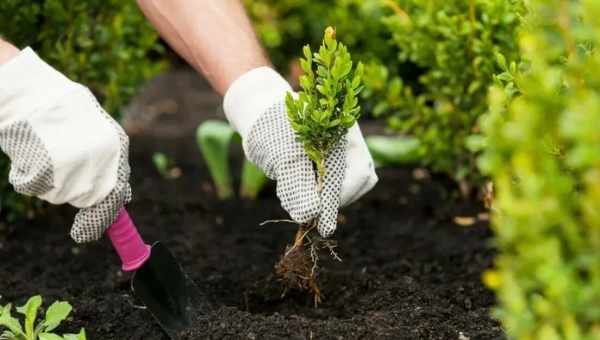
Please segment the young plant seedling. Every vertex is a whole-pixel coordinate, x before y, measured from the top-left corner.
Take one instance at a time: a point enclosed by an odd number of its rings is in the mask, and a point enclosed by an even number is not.
[[[260,192],[261,192],[268,182],[268,179],[262,170],[252,163],[245,158],[242,168],[242,172],[240,182],[239,194],[242,199],[252,200],[256,200]]]
[[[196,136],[198,146],[207,165],[216,188],[219,199],[224,200],[232,198],[234,194],[233,185],[233,181],[228,162],[230,147],[233,142],[241,140],[238,134],[226,122],[215,120],[207,120],[198,127]],[[268,179],[260,169],[245,159],[243,165],[239,192],[241,198],[254,200],[267,183]]]
[[[38,311],[42,303],[42,298],[38,295],[30,298],[25,305],[16,308],[17,312],[25,317],[23,326],[19,320],[11,315],[12,305],[0,306],[0,330],[6,328],[0,335],[0,340],[86,340],[85,330],[82,328],[78,334],[64,334],[62,336],[52,332],[69,316],[72,310],[72,306],[68,302],[60,301],[54,302],[47,310],[43,319],[36,324],[38,316]]]
[[[360,114],[360,107],[358,103],[358,95],[362,88],[361,81],[364,67],[360,62],[354,69],[351,56],[345,45],[336,40],[335,31],[331,26],[325,30],[323,42],[317,53],[313,53],[309,45],[303,47],[304,58],[299,59],[304,74],[298,79],[302,90],[295,99],[289,92],[286,97],[288,116],[298,141],[302,143],[308,156],[315,163],[317,183],[317,193],[322,194],[326,172],[326,161],[330,153],[356,122]],[[336,245],[335,241],[320,237],[315,230],[319,221],[315,220],[305,225],[300,225],[294,240],[275,267],[276,272],[287,288],[297,288],[311,292],[316,306],[321,302],[321,294],[317,282],[319,251],[328,250],[335,259],[340,260],[334,249]]]
[[[227,123],[216,120],[208,120],[200,125],[197,130],[196,137],[198,146],[204,158],[216,188],[218,199],[225,200],[234,196],[233,186],[233,181],[230,172],[228,160],[229,150],[232,141],[235,136],[235,132]]]
[[[165,154],[161,152],[155,152],[152,157],[153,163],[158,172],[163,178],[168,179],[176,179],[180,177],[182,173],[180,168],[175,165],[173,160]]]

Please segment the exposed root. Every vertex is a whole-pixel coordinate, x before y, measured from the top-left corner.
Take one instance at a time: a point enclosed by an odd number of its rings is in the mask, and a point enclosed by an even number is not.
[[[276,273],[280,281],[285,285],[284,295],[291,289],[297,289],[303,291],[307,291],[313,294],[315,308],[322,301],[322,295],[318,285],[317,279],[319,271],[319,251],[327,249],[333,258],[341,262],[341,259],[335,251],[337,245],[337,241],[322,238],[315,231],[316,224],[310,226],[300,225],[296,233],[293,244],[286,247],[286,250],[279,261],[275,266]]]

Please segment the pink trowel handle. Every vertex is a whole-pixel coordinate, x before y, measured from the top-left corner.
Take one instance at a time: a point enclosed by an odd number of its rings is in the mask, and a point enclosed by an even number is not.
[[[126,210],[123,207],[119,212],[116,220],[107,230],[108,235],[122,262],[122,270],[127,272],[136,270],[142,266],[150,256],[151,247],[144,243],[134,224]]]

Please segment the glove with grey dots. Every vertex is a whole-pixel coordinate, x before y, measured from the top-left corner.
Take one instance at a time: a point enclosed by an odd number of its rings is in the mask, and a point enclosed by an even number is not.
[[[353,202],[370,190],[377,182],[373,161],[357,123],[352,127],[347,134],[330,153],[326,160],[326,172],[323,189],[319,196],[317,189],[317,181],[314,168],[303,147],[296,139],[295,134],[288,120],[284,99],[286,93],[291,91],[291,87],[278,73],[267,67],[261,67],[244,74],[231,85],[225,96],[224,103],[225,114],[233,127],[242,137],[244,150],[247,158],[263,170],[268,177],[277,181],[277,194],[283,207],[297,223],[307,223],[318,218],[318,230],[322,237],[330,237],[336,231],[338,209]]]
[[[72,238],[77,242],[85,242],[99,239],[116,218],[119,209],[131,200],[131,189],[129,183],[130,168],[128,161],[128,137],[119,125],[104,111],[90,91],[85,87],[70,80],[40,59],[33,50],[27,48],[0,67],[0,148],[11,158],[9,181],[17,192],[27,195],[35,196],[54,204],[68,203],[80,209],[75,218],[71,231]]]

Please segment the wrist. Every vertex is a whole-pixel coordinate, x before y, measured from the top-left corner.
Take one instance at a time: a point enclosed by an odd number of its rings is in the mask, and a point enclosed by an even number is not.
[[[12,59],[19,54],[20,50],[11,44],[1,39],[0,40],[0,65],[1,65],[7,62]]]
[[[233,128],[243,137],[247,136],[254,123],[275,101],[283,99],[286,93],[292,91],[291,86],[283,77],[270,67],[258,67],[247,72],[234,81],[226,92],[223,105],[226,117]]]

